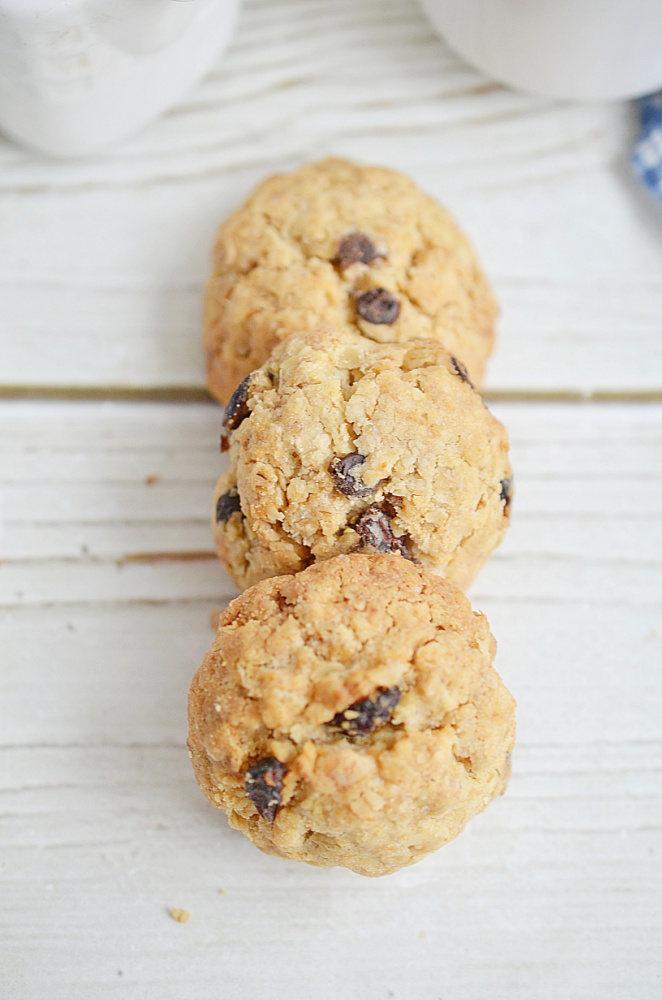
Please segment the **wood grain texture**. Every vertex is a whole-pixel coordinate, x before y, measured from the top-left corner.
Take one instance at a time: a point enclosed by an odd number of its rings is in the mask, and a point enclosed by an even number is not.
[[[0,407],[3,532],[0,538],[0,644],[3,654],[0,814],[4,998],[110,997],[208,1000],[209,996],[336,1000],[481,1000],[486,996],[512,999],[653,1000],[659,995],[660,859],[662,848],[662,574],[662,405],[502,403],[493,407],[510,429],[516,482],[512,531],[472,588],[473,604],[486,612],[499,643],[497,666],[518,699],[518,741],[513,779],[507,795],[474,820],[460,838],[417,866],[382,880],[366,880],[342,870],[322,871],[262,856],[218,815],[197,791],[185,750],[185,699],[190,678],[212,640],[209,616],[235,593],[218,564],[195,553],[210,547],[209,498],[223,460],[218,451],[219,407],[209,404],[4,402]],[[131,563],[129,553],[174,549],[193,560]],[[192,911],[186,926],[169,917],[171,906]]]
[[[0,387],[203,387],[204,377],[199,341],[202,290],[215,226],[265,174],[333,153],[403,169],[452,209],[477,246],[503,307],[499,349],[490,368],[488,387],[497,392],[662,393],[662,216],[629,179],[626,161],[634,133],[630,106],[555,103],[519,94],[490,82],[451,53],[434,34],[413,0],[247,0],[235,41],[217,68],[179,107],[139,135],[94,158],[71,162],[50,161],[6,144],[0,146]]]

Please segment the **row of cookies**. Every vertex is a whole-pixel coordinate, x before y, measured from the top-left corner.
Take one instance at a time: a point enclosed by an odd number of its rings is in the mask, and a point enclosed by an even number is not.
[[[365,875],[385,874],[419,859],[457,834],[469,819],[505,788],[514,736],[514,701],[491,665],[496,647],[486,622],[462,593],[505,531],[509,516],[511,476],[505,430],[484,405],[472,382],[481,375],[493,340],[494,300],[470,247],[444,209],[398,173],[331,160],[267,181],[220,229],[207,296],[206,339],[210,388],[224,403],[222,447],[230,457],[214,497],[214,532],[218,555],[239,587],[248,589],[222,615],[215,643],[193,681],[189,702],[189,750],[201,790],[257,845],[271,853],[324,866],[341,864]]]

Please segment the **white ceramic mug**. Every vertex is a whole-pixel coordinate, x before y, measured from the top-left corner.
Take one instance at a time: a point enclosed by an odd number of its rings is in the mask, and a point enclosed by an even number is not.
[[[634,97],[662,88],[662,0],[421,0],[422,5],[433,23],[451,47],[489,75],[520,89],[543,96],[581,100],[605,100]]]
[[[199,80],[230,41],[241,0],[37,0],[0,0],[0,130],[20,143],[51,155],[70,156],[89,154],[140,128],[180,99]]]

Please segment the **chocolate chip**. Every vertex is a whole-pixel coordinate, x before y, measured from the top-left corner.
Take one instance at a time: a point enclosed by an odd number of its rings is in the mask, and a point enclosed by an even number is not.
[[[256,807],[260,816],[270,822],[274,820],[277,811],[282,802],[281,793],[283,786],[283,779],[288,770],[285,764],[274,757],[268,757],[259,761],[247,770],[245,776],[245,784],[246,794]]]
[[[333,263],[341,271],[355,263],[369,264],[380,255],[367,235],[360,232],[352,232],[343,237],[339,244],[337,253]]]
[[[345,710],[336,714],[328,725],[351,737],[358,737],[367,735],[375,729],[389,721],[395,708],[400,700],[401,694],[398,687],[378,688],[374,698],[367,698],[356,701]]]
[[[221,440],[221,452],[227,451],[229,447],[229,436],[232,431],[237,428],[250,413],[247,403],[249,384],[252,373],[249,373],[239,384],[234,391],[224,411],[222,423],[223,429]]]
[[[462,381],[466,382],[471,388],[475,390],[475,387],[472,382],[465,366],[462,362],[451,356],[450,361],[455,371]]]
[[[503,479],[500,483],[501,488],[500,493],[500,498],[504,503],[504,516],[509,516],[509,513],[512,496],[512,479]]]
[[[216,504],[216,523],[222,523],[228,521],[233,513],[241,510],[240,499],[237,489],[232,489],[219,497]]]
[[[362,484],[359,473],[351,471],[364,463],[365,457],[357,453],[353,453],[342,458],[334,458],[330,465],[330,471],[337,489],[347,497],[365,497],[374,492],[377,486],[369,487]]]
[[[397,298],[384,288],[372,288],[365,292],[356,299],[355,304],[356,311],[361,318],[372,324],[392,324],[398,318],[400,311],[400,304]]]
[[[406,536],[394,537],[390,524],[390,517],[394,515],[393,507],[389,504],[373,504],[364,510],[353,527],[361,540],[360,548],[367,548],[380,554],[399,553],[411,561],[417,561],[408,553]]]

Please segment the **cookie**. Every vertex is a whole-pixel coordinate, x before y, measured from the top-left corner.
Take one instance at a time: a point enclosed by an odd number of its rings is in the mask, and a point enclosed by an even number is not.
[[[290,175],[278,175],[265,180],[236,212],[220,227],[213,252],[204,308],[204,340],[209,388],[225,404],[238,383],[253,369],[262,365],[277,342],[288,332],[306,331],[324,325],[380,342],[404,342],[416,338],[436,338],[466,365],[476,386],[482,381],[485,362],[493,347],[496,304],[470,244],[446,210],[404,175],[384,168],[358,165],[338,158],[306,165]]]
[[[196,778],[209,801],[227,813],[230,823],[265,852],[323,867],[344,866],[362,875],[384,875],[417,861],[456,836],[468,821],[506,788],[515,731],[515,702],[491,664],[496,646],[484,615],[472,612],[468,599],[454,586],[411,562],[386,555],[354,554],[318,563],[301,573],[262,581],[232,602],[221,617],[216,640],[193,681],[189,697],[189,749]]]
[[[508,460],[506,431],[471,385],[463,365],[434,340],[416,341],[403,345],[379,344],[344,333],[322,332],[292,335],[279,345],[267,363],[240,383],[225,411],[223,445],[229,448],[230,466],[217,485],[214,501],[214,537],[219,556],[240,589],[270,576],[299,571],[314,561],[357,550],[394,553],[423,565],[465,589],[504,534],[509,518],[512,474]]]

